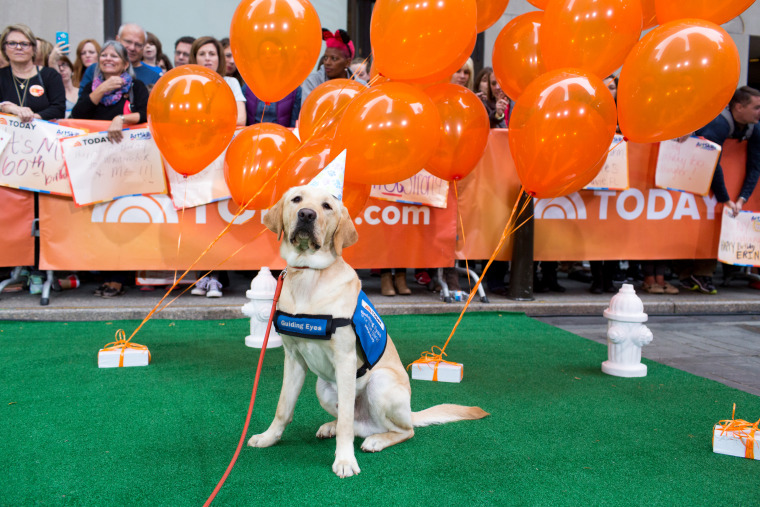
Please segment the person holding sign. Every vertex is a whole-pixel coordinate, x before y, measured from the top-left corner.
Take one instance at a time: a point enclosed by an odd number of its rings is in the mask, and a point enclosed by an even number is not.
[[[87,85],[85,93],[81,94],[72,111],[71,117],[75,119],[110,120],[111,124],[108,129],[109,141],[119,143],[122,139],[122,130],[127,125],[147,122],[147,104],[149,93],[145,84],[136,78],[128,57],[126,49],[117,41],[108,41],[104,45],[100,53],[93,81]]]
[[[22,123],[30,122],[34,119],[50,120],[63,118],[65,114],[65,88],[61,77],[54,69],[37,66],[33,63],[37,55],[37,40],[29,27],[21,24],[7,26],[0,36],[0,50],[10,65],[0,70],[0,112],[17,115]]]
[[[126,125],[132,125],[146,122],[148,114],[148,89],[143,82],[136,78],[126,48],[118,42],[112,40],[103,44],[93,76],[93,81],[85,86],[85,92],[79,95],[79,99],[71,112],[71,118],[87,120],[111,120],[108,130],[108,140],[113,143],[120,143],[124,137],[122,131]],[[105,282],[95,292],[96,297],[111,298],[125,294],[124,285],[128,277],[127,273],[122,271],[103,272]]]
[[[756,126],[760,119],[760,91],[744,85],[735,92],[727,108],[706,126],[696,131],[695,134],[722,146],[728,138],[747,142],[747,156],[745,177],[738,197],[733,201],[727,190],[719,158],[711,184],[711,188],[717,201],[729,209],[731,216],[737,216],[753,192],[760,176],[760,129]],[[680,278],[683,285],[691,290],[709,294],[716,294],[717,290],[713,284],[712,277],[717,266],[717,259],[697,260],[681,273]]]

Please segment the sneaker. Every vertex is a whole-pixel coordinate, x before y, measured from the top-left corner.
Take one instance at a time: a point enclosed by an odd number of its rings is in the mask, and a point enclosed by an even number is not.
[[[222,297],[222,285],[217,279],[213,278],[209,278],[207,283],[206,298],[217,298]]]
[[[207,294],[209,279],[205,277],[199,280],[198,280],[195,286],[191,291],[192,295],[204,296]]]
[[[689,279],[692,283],[691,290],[697,290],[705,294],[710,294],[712,295],[717,294],[717,290],[712,281],[712,277],[706,276],[700,276],[692,275]]]

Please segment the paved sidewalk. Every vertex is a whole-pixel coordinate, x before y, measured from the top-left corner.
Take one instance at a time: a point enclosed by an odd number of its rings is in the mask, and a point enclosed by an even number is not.
[[[0,320],[49,320],[54,321],[143,319],[165,294],[165,289],[161,288],[151,292],[145,292],[131,286],[125,295],[110,300],[94,296],[95,283],[86,283],[78,289],[50,293],[49,306],[40,306],[39,297],[24,292],[0,294]],[[718,295],[706,295],[683,290],[677,295],[651,295],[636,289],[644,304],[645,312],[650,315],[756,314],[760,314],[760,291],[749,288],[746,281],[736,280],[728,287],[718,286]],[[487,293],[490,303],[481,303],[475,298],[468,311],[522,312],[530,316],[600,316],[614,294],[593,295],[588,292],[589,284],[570,280],[560,274],[559,283],[568,289],[565,293],[535,293],[533,301],[514,301],[502,296]],[[247,301],[245,294],[251,279],[241,272],[230,272],[231,284],[224,289],[224,297],[215,299],[189,295],[189,291],[155,316],[160,319],[219,319],[242,318],[241,308]],[[463,302],[444,303],[438,295],[415,283],[410,273],[407,277],[412,296],[385,297],[380,294],[380,277],[370,276],[369,270],[360,270],[360,275],[364,289],[381,314],[459,313],[463,307]],[[181,290],[175,290],[164,304],[180,294]],[[467,288],[466,278],[460,278],[462,287]]]
[[[746,281],[735,281],[728,287],[718,287],[718,295],[706,295],[684,291],[674,296],[648,294],[637,291],[650,318],[647,324],[654,334],[653,343],[643,348],[644,357],[699,375],[760,396],[760,291],[748,288]],[[147,292],[131,287],[124,296],[112,299],[103,299],[92,294],[98,284],[88,283],[77,289],[51,293],[49,306],[40,306],[39,297],[24,293],[4,293],[0,295],[0,320],[36,320],[55,321],[143,319],[165,294],[164,289]],[[602,315],[613,294],[592,295],[587,291],[590,285],[567,279],[560,273],[560,284],[568,289],[565,293],[537,293],[533,301],[515,301],[488,293],[489,303],[473,303],[468,311],[520,312],[600,343],[606,343],[607,322]],[[231,286],[224,289],[224,297],[215,299],[190,295],[189,291],[156,315],[156,319],[223,319],[244,318],[240,308],[248,302],[245,293],[251,279],[238,272],[230,272]],[[380,279],[363,270],[360,274],[364,289],[381,314],[460,313],[464,303],[443,303],[437,295],[414,283],[409,275],[409,285],[413,292],[410,296],[383,297],[380,293]],[[181,292],[175,290],[164,305]],[[462,287],[468,286],[466,280],[462,278]]]

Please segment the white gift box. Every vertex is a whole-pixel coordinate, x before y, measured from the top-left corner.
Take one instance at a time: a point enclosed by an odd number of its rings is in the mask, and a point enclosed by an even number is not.
[[[459,363],[438,362],[433,361],[429,362],[416,362],[412,363],[412,379],[445,382],[450,382],[457,383],[461,382],[463,375],[463,365]]]
[[[124,349],[124,357],[122,366],[126,367],[137,366],[147,366],[150,361],[150,354],[147,348],[142,349],[130,348]],[[114,368],[120,366],[121,348],[117,348],[110,350],[100,349],[98,353],[98,368]]]
[[[747,457],[747,445],[748,437],[753,431],[755,439],[753,445],[754,460],[760,460],[760,431],[756,431],[752,429],[735,431],[729,430],[725,431],[719,423],[714,426],[713,443],[713,451],[717,453],[740,457]]]

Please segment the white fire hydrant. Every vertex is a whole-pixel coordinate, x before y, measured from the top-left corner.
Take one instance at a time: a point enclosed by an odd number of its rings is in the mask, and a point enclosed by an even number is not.
[[[602,371],[608,374],[621,377],[642,377],[647,375],[647,366],[641,363],[641,348],[651,342],[653,338],[652,332],[643,324],[649,318],[643,311],[643,303],[636,294],[631,284],[623,284],[619,292],[611,299],[609,307],[604,311],[604,316],[608,321],[608,360],[602,363]]]
[[[242,307],[242,313],[251,319],[250,326],[250,335],[246,336],[245,343],[248,347],[259,348],[263,346],[267,325],[272,309],[277,283],[268,267],[262,267],[257,276],[253,278],[250,290],[246,291],[246,297],[251,300]],[[283,341],[272,325],[270,331],[266,349],[280,347]]]

